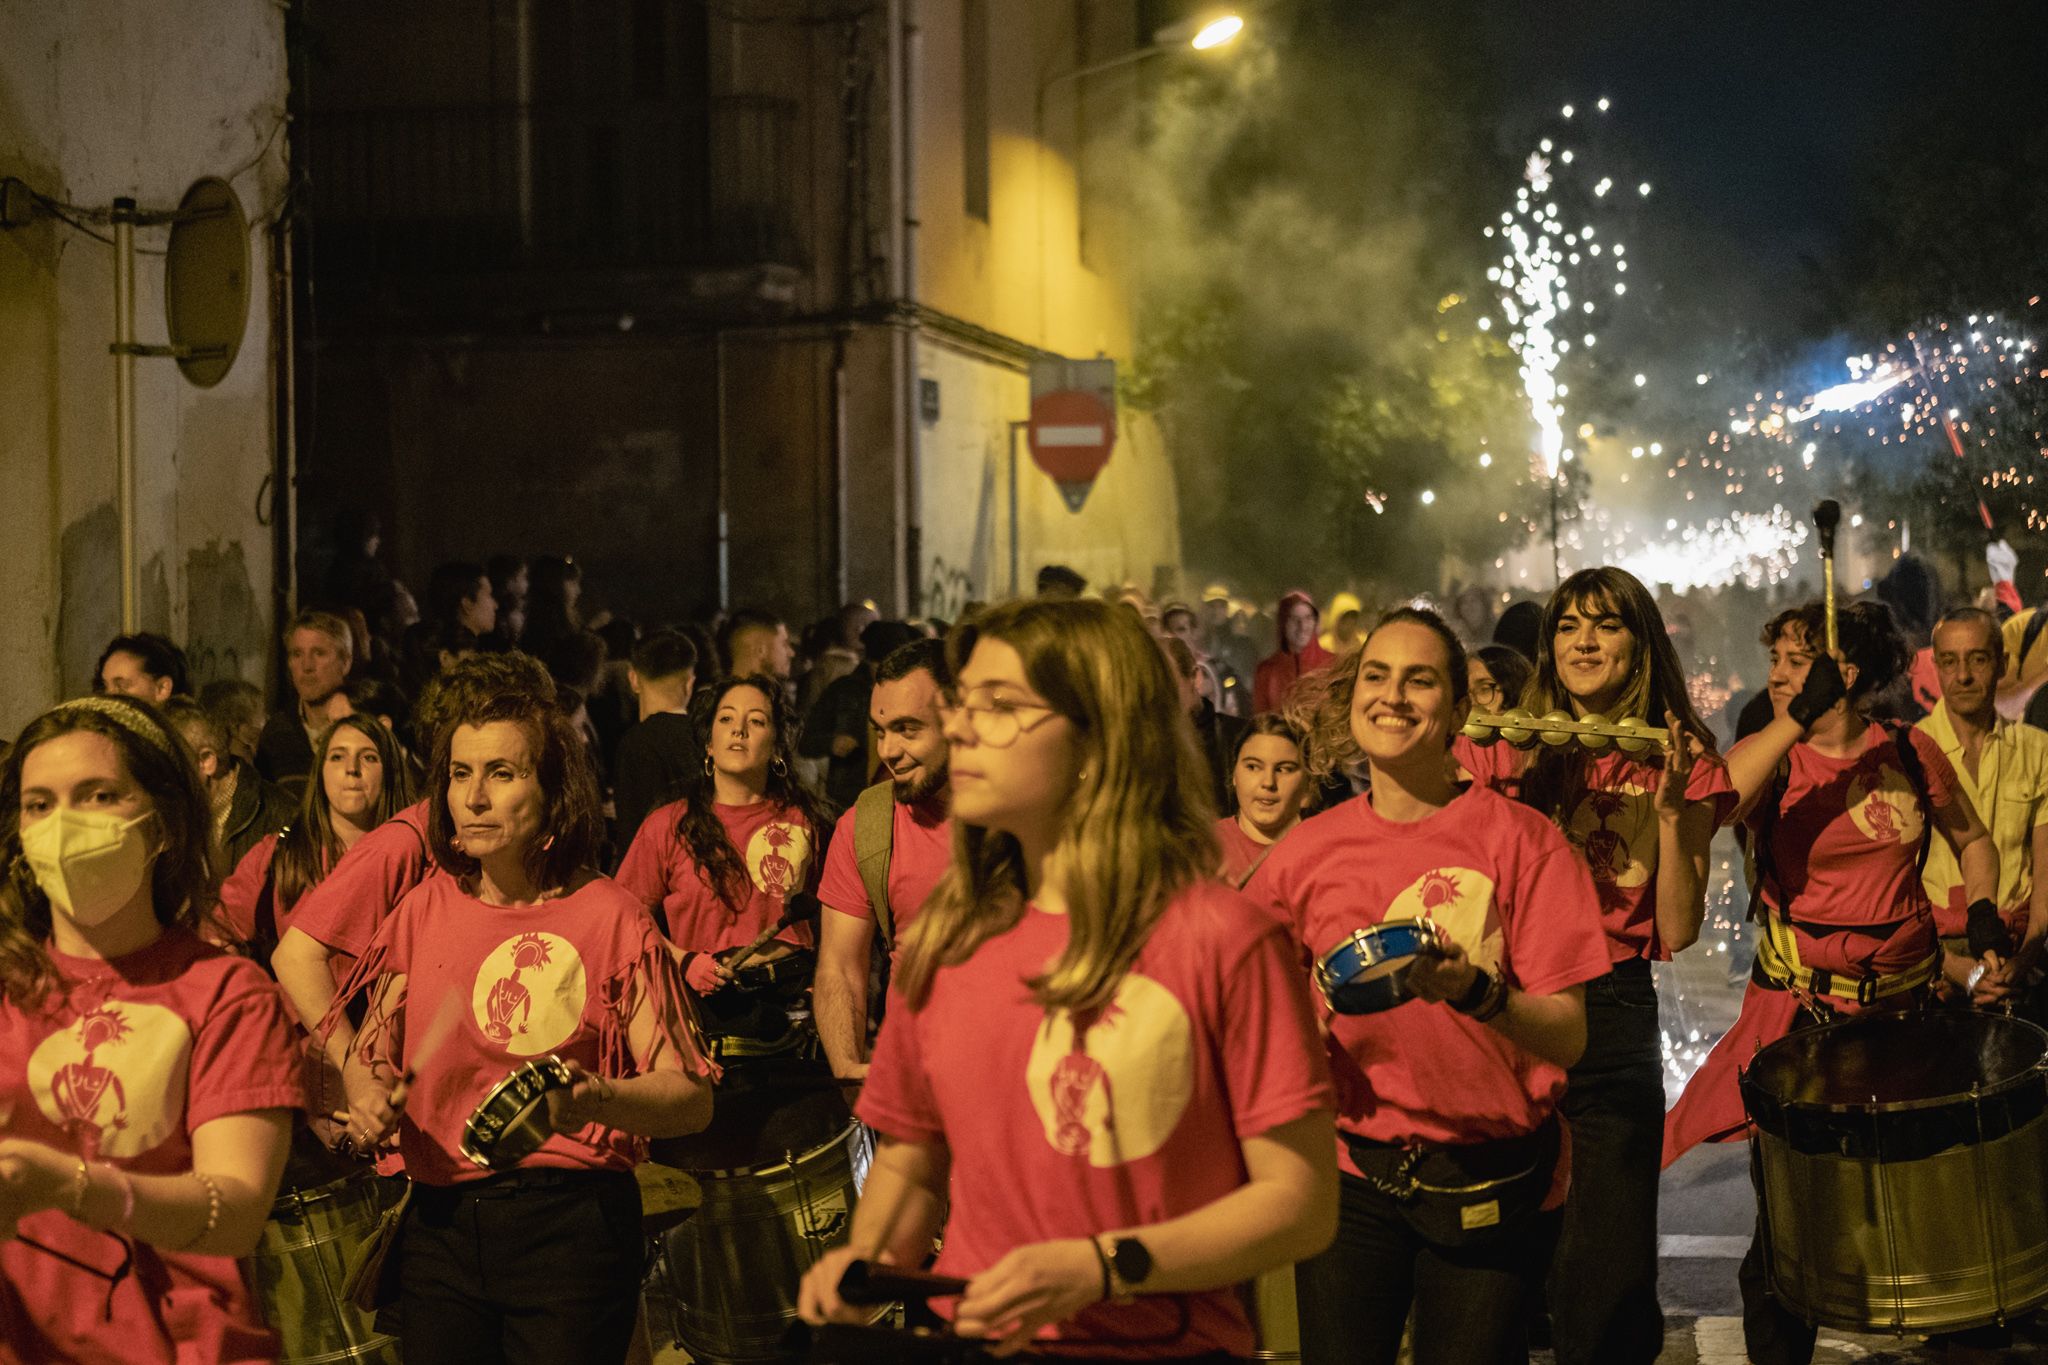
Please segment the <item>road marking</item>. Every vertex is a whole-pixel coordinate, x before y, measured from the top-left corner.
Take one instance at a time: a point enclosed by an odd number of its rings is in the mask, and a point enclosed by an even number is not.
[[[1708,1259],[1727,1259],[1740,1260],[1746,1255],[1751,1239],[1745,1236],[1666,1234],[1659,1237],[1658,1255],[1662,1258]]]

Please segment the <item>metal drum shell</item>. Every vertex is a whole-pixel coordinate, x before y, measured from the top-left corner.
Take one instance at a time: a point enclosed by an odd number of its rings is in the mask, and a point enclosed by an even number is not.
[[[648,1320],[699,1359],[726,1362],[778,1361],[784,1358],[783,1340],[795,1317],[795,1292],[803,1275],[827,1249],[843,1241],[873,1153],[871,1134],[853,1121],[827,1143],[744,1170],[696,1173],[703,1199],[695,1215],[660,1238],[662,1254],[648,1284]]]
[[[342,1292],[349,1261],[377,1230],[380,1214],[400,1197],[397,1182],[386,1182],[366,1168],[339,1181],[309,1189],[286,1190],[276,1199],[255,1251],[244,1261],[255,1299],[283,1342],[281,1361],[299,1365],[330,1362],[369,1362],[373,1365],[399,1365],[398,1341],[374,1331],[370,1316],[347,1302]]]
[[[2023,1022],[1983,1013],[1946,1011],[1931,1013],[1869,1013],[1790,1036],[1762,1050],[1741,1078],[1742,1094],[1756,1128],[1753,1146],[1772,1286],[1786,1306],[1818,1325],[1863,1331],[1937,1332],[2002,1322],[2048,1300],[2048,1034]]]

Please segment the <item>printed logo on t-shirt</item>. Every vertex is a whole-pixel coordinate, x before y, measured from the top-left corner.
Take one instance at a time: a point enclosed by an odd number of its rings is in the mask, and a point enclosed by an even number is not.
[[[78,1151],[86,1160],[135,1157],[148,1152],[171,1135],[184,1114],[192,1035],[184,1019],[172,1010],[154,1004],[115,1001],[90,1009],[71,1025],[47,1037],[31,1054],[27,1070],[30,1087],[44,1116],[74,1136]]]
[[[1463,867],[1431,868],[1395,897],[1386,910],[1382,920],[1430,919],[1440,931],[1449,933],[1475,964],[1490,970],[1499,965],[1504,935],[1492,901],[1494,882],[1478,870]]]
[[[785,899],[803,886],[813,852],[813,842],[809,831],[800,824],[771,820],[756,830],[747,842],[746,861],[755,886],[765,894],[778,900]]]
[[[1888,764],[1878,766],[1875,772],[1859,772],[1851,779],[1846,804],[1850,819],[1865,836],[1877,843],[1915,844],[1921,836],[1923,822],[1917,798],[1902,771]]]
[[[1093,1167],[1108,1168],[1148,1157],[1161,1148],[1190,1103],[1194,1073],[1193,1030],[1187,1012],[1170,990],[1151,978],[1132,971],[1125,976],[1112,1002],[1083,1028],[1077,1028],[1072,1012],[1062,1009],[1049,1014],[1037,1032],[1027,1065],[1026,1084],[1051,1146],[1065,1157],[1085,1157]]]
[[[1626,901],[1625,893],[1648,884],[1656,852],[1658,835],[1651,791],[1628,782],[1618,791],[1588,791],[1577,803],[1564,832],[1588,866],[1603,906]]]
[[[477,972],[472,1002],[475,1022],[489,1041],[515,1056],[528,1057],[549,1053],[576,1033],[586,1004],[586,979],[582,959],[567,939],[547,932],[527,932],[507,939],[487,956]]]

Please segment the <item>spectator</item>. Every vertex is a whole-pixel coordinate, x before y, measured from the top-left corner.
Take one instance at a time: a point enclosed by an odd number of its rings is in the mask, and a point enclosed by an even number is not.
[[[628,668],[629,685],[637,704],[637,722],[621,736],[614,764],[615,844],[622,849],[630,843],[649,812],[675,798],[703,760],[688,713],[700,656],[693,642],[681,631],[666,629],[652,632],[635,646]]]
[[[1493,643],[1511,648],[1530,661],[1532,669],[1538,652],[1542,612],[1542,604],[1534,600],[1524,599],[1509,605],[1501,614],[1495,624],[1492,637]]]
[[[333,721],[352,712],[345,689],[354,653],[349,625],[338,616],[322,611],[305,611],[296,616],[284,634],[288,675],[294,693],[291,703],[271,715],[258,741],[257,771],[296,796],[313,764],[313,742]]]
[[[480,638],[458,622],[421,621],[405,631],[400,657],[399,686],[408,695],[417,697],[430,680],[481,648]]]
[[[146,632],[115,637],[104,650],[94,671],[92,691],[125,695],[158,704],[174,695],[186,695],[189,691],[187,663],[182,649],[162,635]]]
[[[489,639],[489,647],[501,651],[519,646],[526,615],[526,602],[529,586],[529,573],[526,561],[518,556],[501,555],[490,558],[487,568],[497,609],[497,624]]]
[[[1066,565],[1050,564],[1039,569],[1036,579],[1036,593],[1039,598],[1062,600],[1078,598],[1087,587],[1087,579]]]
[[[206,684],[199,692],[200,700],[216,718],[227,737],[228,748],[235,757],[254,768],[259,740],[266,718],[262,689],[240,678],[227,678]]]
[[[1257,665],[1254,683],[1254,715],[1279,711],[1289,691],[1302,676],[1330,664],[1334,657],[1317,640],[1320,612],[1307,592],[1293,591],[1280,598],[1277,609],[1279,648]]]
[[[553,649],[562,639],[582,629],[582,617],[579,603],[582,591],[582,570],[571,557],[560,555],[542,555],[532,560],[529,574],[530,590],[526,599],[524,623],[519,638],[519,648],[545,661]]]
[[[743,608],[731,613],[719,635],[720,653],[726,662],[728,675],[734,677],[769,676],[787,683],[791,676],[793,656],[787,625],[778,617],[760,608]]]
[[[490,578],[483,567],[473,563],[457,561],[440,565],[433,571],[428,584],[428,620],[440,626],[458,626],[479,638],[490,635],[497,625],[498,606]]]
[[[806,717],[797,750],[803,758],[827,760],[823,791],[834,813],[849,809],[866,785],[872,766],[870,759],[869,699],[875,684],[875,663],[919,636],[907,623],[879,620],[867,625],[860,638],[866,657],[852,671],[827,687]]]
[[[1246,722],[1220,712],[1198,689],[1200,666],[1189,643],[1175,636],[1168,636],[1161,643],[1180,690],[1182,706],[1191,720],[1212,780],[1212,800],[1217,810],[1229,809],[1233,787],[1231,774]]]
[[[209,805],[211,832],[218,870],[231,871],[252,847],[288,824],[297,805],[293,798],[277,785],[264,781],[252,767],[232,755],[225,730],[215,715],[192,697],[178,696],[167,698],[159,709],[192,751]]]
[[[1528,659],[1505,645],[1486,645],[1468,655],[1469,693],[1474,711],[1495,714],[1521,705],[1524,692],[1536,672]]]

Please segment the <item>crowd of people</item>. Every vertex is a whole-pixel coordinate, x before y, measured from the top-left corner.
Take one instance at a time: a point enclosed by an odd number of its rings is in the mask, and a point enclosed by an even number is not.
[[[1863,1009],[2006,1007],[2041,1020],[2048,913],[2048,735],[2016,719],[2048,664],[2033,612],[1956,605],[1911,641],[1883,600],[1788,605],[1756,623],[1764,687],[1720,734],[1655,593],[1620,568],[1584,569],[1540,601],[1365,604],[1290,592],[1261,613],[1214,586],[1194,604],[1088,585],[1051,565],[1031,598],[968,607],[958,622],[889,620],[857,602],[799,631],[759,608],[655,628],[583,616],[578,566],[565,556],[442,565],[419,613],[361,536],[281,636],[284,705],[237,681],[194,688],[178,646],[151,633],[111,640],[82,693],[28,722],[0,772],[0,1362],[275,1360],[290,1311],[255,1294],[245,1268],[280,1194],[364,1183],[385,1213],[350,1296],[421,1363],[645,1359],[640,1167],[653,1144],[715,1126],[721,1089],[754,1058],[816,1052],[877,1142],[845,1239],[790,1286],[798,1313],[824,1333],[872,1316],[840,1295],[854,1262],[957,1279],[935,1302],[954,1334],[1024,1358],[1250,1360],[1264,1331],[1240,1287],[1290,1272],[1305,1361],[1521,1361],[1539,1323],[1561,1362],[1652,1361],[1663,1347],[1655,1236],[1659,1170],[1695,1143],[1745,1132],[1735,1072],[1759,1046]],[[1746,842],[1760,946],[1738,1023],[1667,1114],[1652,968],[1700,938],[1711,840],[1732,825]],[[1511,745],[1469,719],[1514,709],[1655,726],[1656,746]],[[1748,1353],[1767,1365],[1811,1359],[1814,1330],[1774,1298],[1760,1244],[1740,1270]],[[1343,965],[1375,931],[1424,925],[1398,999],[1358,1008]],[[532,1081],[538,1115],[500,1123],[507,1087]]]

